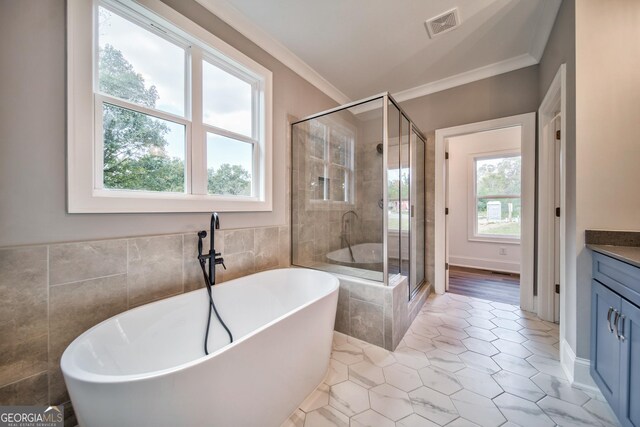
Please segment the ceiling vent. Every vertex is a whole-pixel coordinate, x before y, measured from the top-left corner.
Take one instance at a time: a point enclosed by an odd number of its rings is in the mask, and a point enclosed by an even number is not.
[[[430,38],[441,35],[450,31],[458,27],[461,23],[457,7],[442,14],[432,18],[425,21],[425,25],[429,34]]]

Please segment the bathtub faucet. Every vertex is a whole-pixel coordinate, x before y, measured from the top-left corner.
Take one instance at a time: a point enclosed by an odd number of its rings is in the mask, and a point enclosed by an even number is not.
[[[208,273],[211,285],[215,285],[216,281],[215,274],[215,265],[222,265],[225,270],[227,270],[221,253],[215,251],[215,230],[220,228],[219,217],[217,213],[213,212],[211,216],[210,229],[209,233],[210,237],[210,249],[208,253],[203,255],[202,251],[203,239],[207,237],[207,232],[203,230],[198,233],[198,257],[199,261],[209,261]]]
[[[351,230],[352,229],[351,224],[348,218],[347,219],[348,214],[352,214],[355,218],[359,218],[356,212],[352,210],[349,210],[342,215],[342,223],[341,238],[346,244],[348,248],[350,256],[352,262],[356,261],[354,257],[352,249],[350,240]]]
[[[209,300],[209,308],[204,341],[204,354],[209,355],[208,346],[209,332],[212,313],[214,313],[222,326],[226,331],[229,337],[229,341],[233,343],[233,337],[231,332],[220,315],[214,303],[212,288],[215,283],[215,265],[220,264],[226,269],[221,253],[217,253],[214,248],[215,242],[215,230],[220,228],[218,213],[213,212],[211,216],[210,229],[210,249],[208,254],[203,255],[203,240],[208,235],[205,230],[198,232],[198,260],[201,267]],[[208,277],[205,266],[208,259],[209,263]]]

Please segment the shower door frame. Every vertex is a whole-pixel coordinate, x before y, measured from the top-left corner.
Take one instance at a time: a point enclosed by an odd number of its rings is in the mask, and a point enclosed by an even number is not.
[[[402,276],[400,273],[390,278],[388,263],[388,228],[389,224],[387,208],[389,199],[388,192],[388,172],[389,134],[388,111],[390,102],[397,108],[400,114],[400,118],[404,117],[409,123],[408,133],[409,143],[409,165],[412,165],[411,135],[413,130],[424,142],[425,146],[424,155],[426,168],[426,146],[427,140],[420,130],[392,96],[387,91],[369,97],[322,111],[295,121],[291,123],[291,136],[294,125],[344,110],[349,109],[380,99],[382,100],[383,118],[383,133],[382,137],[383,149],[383,216],[383,282],[385,287]],[[422,282],[417,286],[413,292],[409,292],[409,300],[417,294],[426,281],[424,277]],[[293,147],[291,147],[290,153],[291,171],[290,181],[293,186],[293,175],[294,168],[293,159]],[[411,246],[412,232],[410,227],[409,232],[409,261],[411,266]],[[290,261],[293,266],[293,244],[290,244]],[[409,189],[414,185],[414,180],[410,173]],[[290,190],[291,208],[293,204],[294,192]],[[426,235],[424,240],[425,252],[425,266],[426,264]],[[409,193],[409,205],[411,210],[412,197]],[[399,251],[400,263],[402,260],[401,245]],[[291,240],[293,243],[293,227],[291,227]],[[407,285],[410,290],[410,272]],[[424,212],[426,216],[426,192]]]
[[[414,132],[416,137],[420,139],[423,145],[423,154],[422,158],[423,164],[423,188],[424,196],[422,209],[424,218],[423,231],[423,274],[422,281],[416,285],[412,292],[411,285],[409,281],[409,300],[412,300],[414,296],[418,293],[426,282],[426,268],[427,246],[427,228],[426,223],[427,201],[426,179],[427,147],[427,139],[423,136],[421,132],[414,123],[410,121],[410,162],[411,167],[410,190],[410,196],[414,193],[411,189],[413,187],[414,167],[414,160],[419,160],[416,158],[414,159],[413,154],[417,148],[417,141],[413,142],[411,141],[414,137]],[[413,240],[418,238],[417,233],[412,233],[410,240],[410,248],[413,247]],[[417,269],[417,260],[410,265],[410,276],[413,269]],[[410,203],[410,208],[412,213],[414,204]],[[419,189],[416,188],[416,194]],[[411,222],[412,216],[409,217]]]
[[[383,200],[385,209],[388,205],[388,159],[387,155],[389,146],[388,117],[388,107],[390,101],[400,112],[400,122],[403,117],[407,120],[409,125],[408,129],[409,151],[408,162],[410,170],[409,178],[409,207],[410,211],[409,224],[411,224],[411,212],[413,204],[411,189],[414,185],[413,166],[413,148],[415,144],[412,140],[412,131],[423,141],[425,149],[423,154],[424,158],[423,160],[426,168],[426,149],[427,139],[406,112],[393,97],[387,91],[383,95],[384,100],[383,103],[383,163],[385,167],[383,169]],[[408,244],[408,248],[409,272],[407,276],[407,285],[409,289],[408,296],[410,302],[414,296],[418,294],[422,287],[426,282],[426,275],[418,285],[411,291],[411,265],[417,261],[412,259],[412,250],[411,252],[412,241],[415,236],[414,231],[410,225],[409,229]],[[385,260],[383,266],[384,270],[385,285],[389,285],[388,266],[388,214],[386,209],[383,216],[383,256]],[[401,276],[402,250],[402,236],[400,233],[400,244],[398,249],[400,265],[400,273],[394,277]],[[425,257],[424,262],[426,268],[426,223],[424,229],[424,251]],[[426,185],[425,187],[424,212],[426,222]],[[398,135],[401,136],[401,130]],[[401,145],[399,140],[399,148]]]

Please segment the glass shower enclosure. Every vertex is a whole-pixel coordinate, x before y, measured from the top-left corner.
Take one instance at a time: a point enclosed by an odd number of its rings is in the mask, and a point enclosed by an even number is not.
[[[386,285],[407,277],[410,299],[425,281],[425,241],[426,225],[425,167],[426,143],[422,133],[388,93],[384,93],[313,115],[292,124],[291,202],[292,264],[352,276]]]

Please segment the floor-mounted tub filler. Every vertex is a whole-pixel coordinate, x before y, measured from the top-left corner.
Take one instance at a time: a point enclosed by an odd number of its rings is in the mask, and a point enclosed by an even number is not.
[[[234,342],[228,345],[228,336],[217,321],[212,321],[209,339],[209,356],[204,356],[202,344],[208,307],[206,290],[202,289],[146,305],[115,316],[88,330],[71,343],[62,356],[61,365],[79,424],[86,427],[101,426],[279,426],[322,381],[329,364],[339,286],[338,278],[324,272],[304,269],[290,268],[262,272],[217,285],[212,289],[220,313],[233,332]]]

